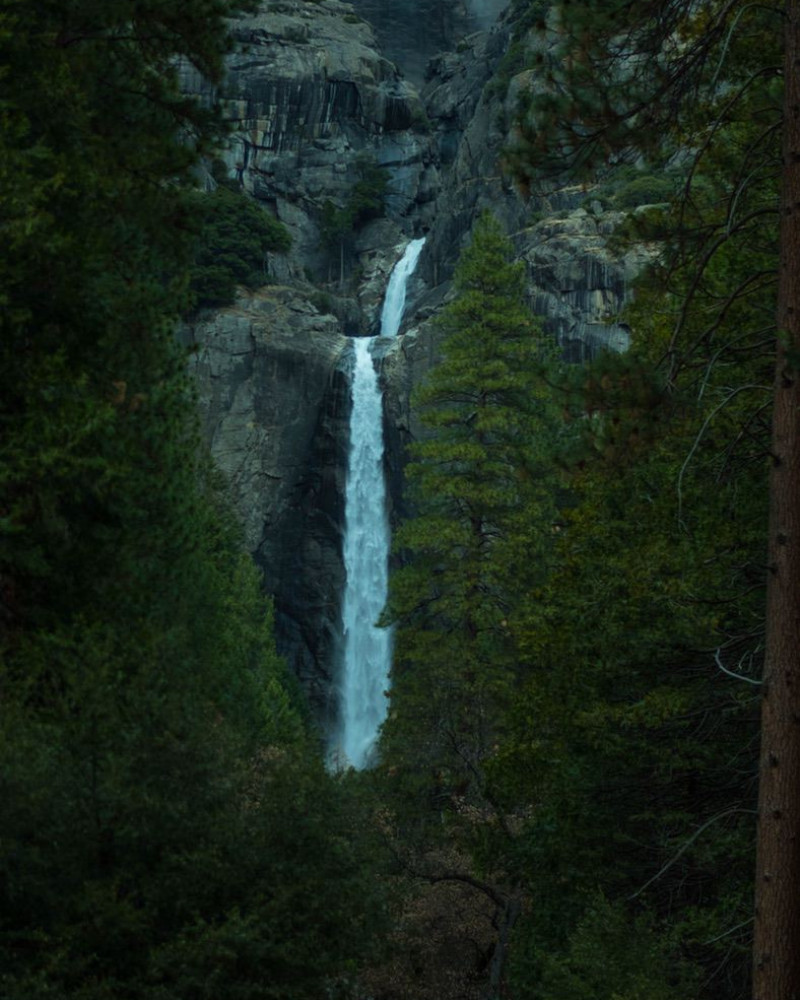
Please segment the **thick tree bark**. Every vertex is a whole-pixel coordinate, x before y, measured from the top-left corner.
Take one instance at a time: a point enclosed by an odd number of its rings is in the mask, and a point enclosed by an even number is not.
[[[774,403],[769,532],[769,576],[767,592],[767,630],[762,717],[756,881],[753,1000],[800,1000],[800,0],[785,0],[785,73],[783,165],[781,200],[780,267],[777,310],[778,344]]]
[[[503,977],[509,946],[511,934],[515,924],[521,912],[521,906],[518,898],[511,896],[508,900],[502,913],[498,929],[498,937],[492,957],[490,966],[489,989],[487,996],[491,1000],[502,995]]]

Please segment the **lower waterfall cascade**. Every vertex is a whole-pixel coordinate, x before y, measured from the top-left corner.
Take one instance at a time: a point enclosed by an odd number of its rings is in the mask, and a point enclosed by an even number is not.
[[[342,607],[343,661],[339,690],[339,723],[331,754],[333,765],[363,769],[371,764],[379,730],[387,714],[392,650],[391,630],[376,625],[388,597],[388,563],[391,538],[387,510],[383,463],[384,452],[382,394],[371,351],[376,337],[354,339],[355,358],[351,388],[350,444],[345,493],[345,521],[343,556],[346,578]],[[411,241],[390,275],[381,318],[381,336],[396,337],[405,307],[406,288],[425,242],[423,238]]]

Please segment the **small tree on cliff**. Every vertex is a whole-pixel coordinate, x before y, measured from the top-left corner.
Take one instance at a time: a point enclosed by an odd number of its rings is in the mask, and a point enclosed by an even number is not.
[[[328,199],[323,203],[320,229],[322,241],[331,253],[338,252],[339,260],[339,283],[344,283],[345,262],[352,249],[353,240],[358,228],[370,220],[379,217],[383,214],[388,177],[386,171],[367,155],[358,157],[355,164],[357,178],[344,205],[339,208]]]

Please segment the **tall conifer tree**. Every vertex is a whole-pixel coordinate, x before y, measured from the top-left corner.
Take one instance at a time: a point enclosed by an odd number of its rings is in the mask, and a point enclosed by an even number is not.
[[[685,291],[667,356],[669,381],[684,384],[721,363],[744,373],[727,398],[762,388],[748,383],[753,367],[742,367],[742,358],[764,355],[765,322],[730,330],[729,313],[748,299],[762,304],[766,287],[772,283],[777,335],[769,489],[770,504],[756,892],[753,996],[758,1000],[772,1000],[800,994],[800,962],[798,955],[800,856],[796,831],[800,821],[800,733],[797,726],[800,552],[796,510],[800,481],[800,425],[797,420],[798,212],[798,10],[794,0],[768,5],[700,3],[630,4],[605,1],[555,5],[551,25],[558,26],[561,61],[551,63],[549,86],[541,97],[532,99],[525,148],[518,153],[520,165],[601,167],[610,153],[627,158],[644,153],[654,165],[675,157],[689,163],[677,225],[660,228],[695,272]],[[740,274],[723,295],[708,296],[707,274],[728,257]],[[696,181],[711,165],[721,197],[712,213],[704,212]],[[683,336],[705,309],[708,318],[703,335],[690,343]],[[757,426],[760,404],[746,424]],[[775,231],[779,190],[780,232]]]
[[[0,994],[12,1000],[50,997],[87,999],[315,997],[347,990],[354,957],[368,942],[381,910],[362,875],[365,855],[354,839],[353,800],[325,775],[273,646],[270,616],[209,462],[201,452],[183,353],[174,339],[173,323],[185,305],[194,226],[190,211],[193,168],[221,133],[216,111],[182,94],[178,73],[187,62],[213,83],[220,80],[227,43],[226,20],[241,4],[216,0],[0,0],[0,665]]]
[[[531,518],[534,497],[542,520],[552,522],[546,457],[550,415],[540,375],[545,354],[537,325],[525,303],[524,264],[511,262],[511,246],[493,217],[482,217],[456,269],[453,298],[438,321],[443,334],[442,359],[413,398],[430,433],[413,447],[407,473],[414,516],[397,531],[397,547],[407,555],[407,565],[393,577],[389,616],[398,624],[397,710],[405,721],[397,726],[398,737],[405,741],[412,726],[418,740],[436,743],[421,754],[423,759],[449,756],[462,743],[459,734],[469,730],[475,745],[462,748],[478,762],[489,750],[497,707],[513,685],[514,662],[507,622],[521,567],[520,538]],[[413,713],[405,700],[410,698],[417,707]]]
[[[520,674],[510,620],[523,593],[543,578],[555,515],[551,449],[557,420],[543,374],[552,364],[538,325],[526,304],[524,263],[512,263],[512,246],[495,219],[482,217],[457,265],[452,298],[438,320],[443,337],[441,359],[414,397],[427,433],[413,448],[407,475],[413,514],[397,531],[397,546],[406,563],[393,577],[387,619],[397,625],[397,641],[391,709],[381,743],[406,840],[400,847],[412,873],[434,883],[449,882],[467,886],[483,901],[474,911],[493,914],[485,974],[493,992],[501,989],[509,936],[520,911],[518,878],[508,861],[514,849],[515,827],[495,781],[495,766]]]
[[[775,374],[770,477],[770,502],[764,686],[762,715],[755,915],[754,975],[754,1000],[773,1000],[800,995],[800,779],[800,514],[797,507],[800,500],[800,4],[795,0],[786,0],[784,15],[784,79],[777,318],[778,340]]]

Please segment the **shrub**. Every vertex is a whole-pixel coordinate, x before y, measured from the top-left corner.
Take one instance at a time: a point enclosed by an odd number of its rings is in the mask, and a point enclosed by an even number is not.
[[[234,301],[236,285],[255,287],[265,283],[264,258],[267,252],[286,253],[291,245],[290,235],[283,225],[245,195],[225,187],[220,187],[211,194],[194,193],[191,203],[199,221],[197,245],[191,276],[191,285],[195,306],[222,306]]]
[[[664,176],[641,175],[623,185],[612,198],[613,206],[620,209],[633,208],[643,205],[659,204],[670,200],[674,193],[674,182]]]
[[[364,155],[355,160],[357,179],[344,206],[338,207],[328,200],[321,207],[320,232],[323,243],[330,253],[338,248],[340,273],[340,281],[344,280],[345,258],[350,254],[354,233],[367,222],[383,215],[388,176],[386,169],[380,166],[370,156]]]

